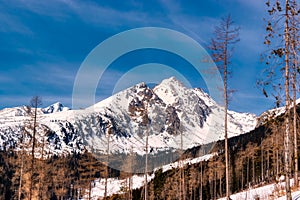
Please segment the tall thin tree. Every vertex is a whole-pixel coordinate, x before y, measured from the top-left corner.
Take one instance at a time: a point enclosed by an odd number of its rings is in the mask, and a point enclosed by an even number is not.
[[[292,41],[293,29],[292,25],[293,20],[297,17],[299,13],[299,9],[296,1],[292,0],[277,0],[271,1],[269,0],[265,3],[268,7],[268,11],[270,18],[267,25],[266,30],[268,34],[265,38],[265,44],[267,44],[271,51],[270,55],[268,56],[269,60],[266,62],[268,65],[273,64],[275,69],[269,70],[268,77],[272,77],[275,74],[281,74],[284,79],[284,85],[285,105],[286,113],[285,117],[284,146],[284,155],[285,181],[286,197],[288,200],[292,199],[290,186],[291,170],[290,148],[291,148],[290,139],[291,135],[290,134],[291,123],[290,116],[291,101],[290,100],[290,81],[296,80],[291,77],[292,64],[291,63],[293,55],[292,50],[293,43]],[[276,60],[275,64],[268,61],[271,59]],[[281,88],[281,82],[277,83],[277,85]],[[297,156],[297,150],[294,150],[295,156]],[[276,70],[276,66],[280,68],[280,70]],[[271,82],[267,82],[268,83],[263,85],[269,85]],[[278,101],[279,97],[276,97],[276,101]],[[297,141],[295,139],[294,143]],[[298,145],[296,143],[295,147]],[[298,167],[296,164],[296,168]]]
[[[214,61],[218,65],[219,69],[223,72],[224,92],[224,126],[225,148],[225,165],[226,187],[226,198],[229,199],[230,192],[229,179],[229,161],[228,138],[228,124],[227,120],[228,114],[227,115],[228,109],[228,86],[227,82],[228,78],[228,68],[231,63],[231,61],[233,50],[233,45],[239,41],[239,27],[234,26],[234,23],[230,15],[226,17],[221,19],[221,21],[219,25],[215,27],[214,36],[211,41],[211,45],[210,48],[212,52],[212,56]]]
[[[109,169],[109,160],[110,144],[110,138],[113,132],[113,127],[109,127],[107,133],[106,138],[107,136],[107,142],[106,157],[105,175],[105,184],[104,197],[106,200],[107,196],[108,185]]]
[[[146,102],[145,109],[144,118],[146,121],[146,140],[145,149],[146,153],[145,158],[145,183],[144,188],[145,186],[144,195],[144,199],[147,200],[148,198],[148,176],[147,178],[148,172],[148,145],[149,129],[150,128],[149,125],[148,108],[148,102]]]
[[[299,26],[300,22],[299,17],[297,17],[300,11],[299,6],[296,0],[292,0],[291,5],[292,3],[291,10],[291,51],[292,77],[292,81],[293,99],[292,97],[293,105],[293,125],[294,147],[294,184],[297,188],[299,184],[298,181],[298,149],[297,122],[297,108],[296,110],[297,104],[296,100],[297,98],[297,75],[299,72],[298,60],[299,49],[299,43],[300,33],[299,35],[300,30]]]
[[[179,161],[179,174],[180,172],[179,179],[179,186],[180,198],[178,199],[182,200],[185,200],[185,179],[183,157],[182,158],[183,152],[183,134],[181,130],[180,132],[180,156],[181,154]],[[175,128],[175,135],[177,135],[177,128]]]
[[[290,98],[289,89],[290,73],[289,75],[290,69],[290,63],[289,56],[290,52],[289,49],[290,43],[289,22],[289,17],[288,13],[289,7],[289,0],[285,0],[285,27],[284,31],[285,49],[285,105],[287,113],[287,117],[285,117],[285,138],[284,142],[285,150],[285,168],[286,194],[287,200],[291,200],[292,199],[290,186],[290,175],[291,171],[290,166],[290,118],[289,120],[290,114]]]
[[[41,99],[39,96],[35,96],[31,99],[30,103],[30,107],[28,107],[28,112],[31,116],[33,120],[33,123],[31,127],[30,127],[32,130],[32,139],[31,158],[31,168],[30,183],[29,194],[29,198],[30,200],[32,199],[33,187],[34,181],[34,177],[35,153],[36,139],[37,125],[37,112],[38,108],[42,103]],[[33,112],[32,110],[33,108]]]

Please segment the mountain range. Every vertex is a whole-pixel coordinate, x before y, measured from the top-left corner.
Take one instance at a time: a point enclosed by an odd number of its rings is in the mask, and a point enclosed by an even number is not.
[[[110,145],[109,153],[124,153],[135,152],[140,155],[145,154],[146,135],[149,134],[148,141],[149,146],[148,151],[153,154],[174,149],[187,149],[192,147],[217,141],[224,138],[224,107],[216,103],[209,95],[199,88],[187,88],[173,77],[163,80],[163,81],[153,88],[148,87],[145,83],[141,83],[120,92],[94,105],[82,110],[72,110],[64,106],[59,102],[45,108],[38,108],[38,115],[37,142],[47,141],[43,151],[54,154],[59,154],[77,152],[81,152],[85,150],[94,151],[106,153],[108,141]],[[7,108],[0,111],[0,149],[6,149],[10,147],[20,148],[19,143],[24,137],[24,128],[30,124],[32,118],[26,111],[26,105],[21,107]],[[257,117],[253,114],[228,111],[228,134],[230,138],[253,130],[257,124]]]

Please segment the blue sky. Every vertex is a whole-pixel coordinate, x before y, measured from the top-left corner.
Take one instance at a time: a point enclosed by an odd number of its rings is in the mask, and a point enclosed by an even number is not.
[[[32,96],[37,95],[42,97],[44,106],[59,101],[68,106],[72,106],[72,90],[76,74],[81,64],[93,48],[106,39],[116,34],[130,29],[150,26],[168,28],[184,33],[198,42],[204,47],[208,45],[215,25],[217,25],[221,17],[231,14],[236,24],[241,27],[240,37],[241,41],[236,45],[232,66],[232,76],[229,81],[230,87],[236,90],[230,103],[230,109],[242,112],[250,112],[258,114],[274,106],[272,99],[266,99],[258,89],[255,84],[265,66],[260,63],[260,54],[266,49],[263,45],[265,5],[262,0],[232,0],[183,1],[158,0],[140,1],[134,0],[90,1],[52,0],[46,1],[30,0],[1,1],[0,10],[0,108],[16,106],[27,104]],[[117,60],[111,73],[124,73],[123,64],[129,70],[132,65],[167,61],[163,63],[175,69],[184,64],[173,55],[163,52],[145,50],[144,52],[133,52]],[[192,87],[206,87],[191,73],[184,78],[190,80]],[[97,101],[110,95],[104,91],[97,91]]]

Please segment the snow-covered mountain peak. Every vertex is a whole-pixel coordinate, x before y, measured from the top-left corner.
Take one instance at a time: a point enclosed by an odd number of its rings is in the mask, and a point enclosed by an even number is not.
[[[180,87],[186,88],[186,86],[180,81],[173,76],[174,77],[167,78],[169,79],[165,79],[157,86],[164,87],[162,86],[169,87],[175,87],[182,88]]]
[[[152,152],[167,151],[180,148],[180,139],[182,134],[184,149],[211,142],[223,139],[224,119],[224,108],[216,103],[211,97],[200,89],[194,89],[185,87],[177,78],[172,77],[163,81],[153,89],[149,87],[144,83],[140,83],[118,93],[90,107],[83,110],[76,110],[65,112],[60,112],[68,109],[58,102],[44,109],[39,109],[39,123],[50,130],[51,134],[48,138],[50,144],[61,150],[65,148],[72,152],[72,147],[81,149],[81,142],[99,152],[106,152],[107,135],[111,133],[111,152],[120,153],[133,151],[143,155],[145,152],[144,147],[146,138],[145,133],[149,130],[149,148]],[[17,114],[5,111],[0,111],[0,146],[9,146],[12,142],[17,143],[17,138],[21,137],[22,132],[20,131],[26,117],[17,117],[22,110],[17,109]],[[255,128],[256,123],[256,119],[254,115],[238,113],[231,111],[228,114],[228,133],[230,137],[245,133]],[[3,118],[9,113],[12,118]],[[55,144],[51,143],[55,138]]]
[[[186,93],[189,89],[186,87],[179,81],[174,77],[171,77],[171,78],[163,80],[160,84],[156,86],[153,90],[160,98],[164,100],[164,102],[170,105],[178,104],[179,102],[180,97],[185,96]]]
[[[119,111],[123,110],[124,111],[128,111],[128,106],[134,101],[138,101],[147,102],[150,104],[155,102],[158,98],[151,88],[150,88],[143,82],[141,82],[131,87],[117,93],[108,98],[101,101],[87,108],[86,110],[91,111],[97,111],[112,110]]]
[[[64,111],[70,110],[70,108],[66,107],[61,103],[59,102],[57,102],[45,108],[42,108],[43,113],[47,114],[52,113]]]
[[[146,106],[148,106],[148,111],[149,117],[152,123],[152,132],[158,135],[162,134],[166,138],[170,138],[170,135],[174,136],[180,131],[184,133],[185,137],[184,148],[191,147],[195,145],[218,140],[223,138],[224,120],[224,108],[216,103],[209,95],[199,88],[192,89],[186,87],[174,77],[172,77],[164,80],[153,89],[149,88],[145,83],[140,83],[116,94],[98,103],[91,107],[94,111],[104,113],[111,119],[113,118],[115,122],[119,121],[118,124],[126,129],[129,128],[129,132],[137,132],[140,138],[143,134],[146,122],[145,114]],[[253,130],[256,124],[256,116],[251,114],[237,113],[231,110],[229,113],[229,136],[235,136]],[[169,146],[171,139],[169,142],[161,141],[160,146]],[[175,136],[172,143],[178,143],[177,139]],[[129,123],[131,127],[126,127]],[[116,127],[116,132],[119,127]],[[156,143],[155,146],[160,143]]]

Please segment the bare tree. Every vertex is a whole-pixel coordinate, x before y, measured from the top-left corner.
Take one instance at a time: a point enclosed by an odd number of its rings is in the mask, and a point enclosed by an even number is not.
[[[179,186],[180,184],[180,199],[186,200],[185,199],[185,195],[186,197],[185,190],[185,175],[184,168],[183,157],[181,156],[179,161],[179,165],[180,181]],[[183,135],[181,130],[180,133],[180,155],[183,155]],[[177,127],[175,130],[175,135],[177,135]]]
[[[144,188],[145,186],[144,195],[144,199],[147,200],[148,198],[148,182],[147,178],[148,172],[148,144],[149,128],[150,128],[149,125],[148,108],[148,104],[146,101],[145,109],[144,118],[147,122],[146,123],[146,140],[145,149],[146,153],[145,162],[145,183]]]
[[[107,189],[109,188],[107,188],[109,173],[109,159],[110,143],[110,138],[113,132],[113,127],[109,127],[109,129],[108,129],[106,137],[107,137],[107,147],[106,154],[107,152],[106,160],[105,175],[105,186],[104,197],[106,200],[107,194]]]
[[[201,200],[203,196],[203,163],[201,160],[200,165],[200,187],[199,196]]]
[[[18,193],[18,200],[20,200],[21,199],[23,183],[23,176],[25,169],[24,170],[26,162],[25,153],[25,148],[27,148],[29,147],[28,144],[27,140],[26,140],[28,136],[27,135],[27,130],[26,132],[25,127],[23,127],[22,131],[22,135],[20,139],[20,147],[21,149],[20,154],[22,155],[18,156],[21,160],[20,161],[19,178]]]
[[[297,97],[297,74],[300,70],[298,65],[299,43],[300,34],[299,33],[299,22],[300,24],[299,18],[300,17],[296,18],[300,10],[296,0],[294,0],[290,3],[292,4],[291,8],[291,29],[290,27],[291,33],[291,53],[292,75],[292,80],[293,100],[292,98],[293,104],[293,125],[294,147],[294,184],[297,188],[298,186],[298,147],[297,138],[298,140],[297,133],[297,111],[296,109],[297,105],[296,101]]]
[[[23,171],[24,165],[24,150],[22,145],[21,155],[21,159],[20,174],[19,182],[18,191],[18,200],[19,200],[21,199],[22,187]]]
[[[34,124],[31,124],[30,128],[32,132],[32,140],[31,157],[31,169],[30,182],[29,195],[29,199],[31,200],[32,198],[33,192],[34,177],[35,153],[36,139],[37,125],[37,112],[38,108],[42,103],[41,99],[39,96],[35,96],[31,99],[30,104],[31,105],[27,107],[28,109],[27,108],[28,115],[29,113],[32,119],[33,123]]]
[[[284,158],[286,186],[286,195],[287,199],[292,199],[290,186],[291,170],[290,147],[291,147],[290,130],[291,126],[290,113],[291,104],[290,99],[290,80],[296,79],[291,78],[291,73],[292,67],[291,63],[293,55],[293,20],[297,17],[299,13],[299,9],[296,1],[292,0],[277,0],[271,1],[269,0],[265,3],[268,7],[268,11],[270,18],[267,25],[266,30],[268,34],[265,38],[265,42],[271,50],[267,64],[269,65],[274,64],[273,69],[269,72],[268,76],[270,77],[277,73],[281,74],[284,79],[285,109],[286,109],[285,122],[284,152]],[[282,87],[280,82],[276,83],[280,89]],[[269,61],[269,60],[276,60],[275,64]],[[280,69],[276,71],[276,67],[280,67]],[[294,154],[298,151],[294,149]],[[278,96],[276,100],[278,102]],[[297,164],[295,168],[298,168]],[[296,144],[296,139],[294,142]],[[296,149],[297,144],[295,146]],[[293,156],[297,156],[296,154]]]
[[[224,109],[225,113],[224,124],[225,148],[225,165],[226,187],[226,198],[229,199],[230,192],[229,179],[229,162],[228,139],[227,126],[228,96],[228,87],[227,83],[228,75],[228,68],[231,62],[230,61],[232,56],[233,50],[233,45],[239,41],[239,27],[235,27],[230,15],[222,19],[220,25],[215,27],[214,37],[211,41],[211,47],[212,55],[213,59],[217,64],[219,68],[223,73],[224,91]]]
[[[126,199],[131,200],[132,200],[132,178],[135,162],[135,156],[133,152],[133,147],[131,147],[129,154],[126,156],[123,162],[122,166],[122,170],[124,173],[126,180],[125,195]]]
[[[285,150],[285,163],[286,193],[287,200],[291,200],[292,199],[290,187],[290,172],[291,174],[290,163],[290,122],[289,118],[290,114],[290,104],[289,85],[290,77],[289,73],[290,71],[290,67],[289,52],[290,54],[289,48],[290,44],[289,23],[288,11],[289,9],[289,0],[285,0],[285,28],[284,32],[285,48],[285,98],[286,96],[285,103],[287,113],[287,117],[285,119],[285,144],[284,142]]]

